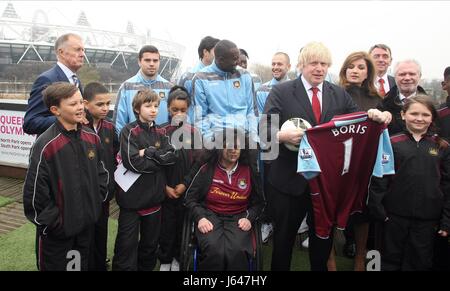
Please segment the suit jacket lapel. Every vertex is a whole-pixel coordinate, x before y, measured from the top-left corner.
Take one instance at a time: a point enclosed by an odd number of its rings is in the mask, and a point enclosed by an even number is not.
[[[321,110],[322,108],[321,117],[321,123],[325,122],[323,121],[326,120],[330,120],[326,118],[326,114],[328,113],[328,109],[330,108],[330,104],[332,100],[333,97],[334,99],[334,92],[327,81],[324,81],[323,84],[322,89],[323,87],[322,98],[322,104]]]
[[[317,124],[312,108],[311,102],[310,102],[305,88],[302,82],[300,77],[298,77],[296,81],[296,86],[294,89],[294,95],[296,100],[302,105],[299,107],[303,109],[303,113],[307,116],[306,120],[312,124],[312,125],[316,125]],[[303,115],[301,112],[299,115]]]
[[[57,65],[56,64],[54,68],[57,76],[57,80],[67,82],[71,83],[70,82],[69,80],[61,68]],[[83,93],[83,89],[82,87],[81,80],[79,80],[79,89],[81,93]]]
[[[64,73],[62,69],[57,65],[56,64],[54,68],[57,76],[57,80],[59,81],[70,82],[67,77]]]

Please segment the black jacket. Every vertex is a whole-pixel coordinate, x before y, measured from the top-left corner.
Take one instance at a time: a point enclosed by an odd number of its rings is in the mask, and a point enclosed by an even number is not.
[[[445,103],[441,104],[440,109],[439,107],[438,113],[439,117],[438,122],[439,135],[450,141],[450,97],[447,97],[447,99]]]
[[[312,106],[300,77],[294,80],[288,81],[275,85],[270,92],[265,105],[263,113],[268,115],[267,121],[263,116],[260,123],[260,130],[267,131],[267,136],[270,137],[271,126],[274,133],[278,132],[282,124],[287,120],[294,117],[299,117],[305,119],[313,126],[320,123],[325,123],[331,120],[334,116],[360,111],[350,95],[342,88],[326,81],[323,82],[322,106],[321,122],[316,122],[312,108]],[[278,157],[272,163],[271,170],[268,176],[269,182],[280,191],[295,196],[299,196],[304,193],[308,186],[307,180],[301,175],[297,173],[297,168],[298,152],[294,152],[287,149],[284,145],[280,144]],[[279,124],[274,124],[270,115],[274,115],[279,116]]]
[[[193,177],[197,172],[203,163],[204,149],[195,147],[201,147],[202,141],[202,137],[199,131],[190,125],[188,124],[180,124],[180,126],[173,126],[170,122],[160,125],[162,129],[164,129],[166,134],[169,138],[172,145],[175,149],[176,160],[175,164],[165,167],[167,180],[167,186],[174,187],[179,184],[184,184],[187,188],[190,185]]]
[[[139,119],[128,124],[121,130],[120,139],[120,150],[122,162],[125,168],[141,175],[128,190],[126,194],[121,188],[116,196],[117,203],[120,207],[128,209],[139,210],[157,206],[161,204],[165,197],[165,190],[166,180],[163,166],[174,164],[176,160],[175,151],[166,135],[164,130],[153,124],[152,126],[142,123]],[[145,149],[144,157],[140,157],[139,153],[140,149]]]
[[[218,162],[217,156],[213,156],[208,162],[202,165],[194,177],[191,184],[186,192],[185,199],[185,205],[193,215],[193,219],[197,222],[202,218],[206,216],[207,209],[205,200],[212,182],[215,170],[217,166]],[[265,200],[261,184],[260,176],[257,172],[255,168],[251,166],[251,182],[252,188],[249,201],[249,206],[247,210],[247,218],[253,223],[259,216],[263,210],[265,205]]]
[[[406,129],[404,122],[401,117],[401,112],[403,105],[400,100],[398,88],[397,86],[393,86],[388,93],[385,98],[381,101],[377,107],[381,111],[389,111],[392,115],[392,121],[388,126],[389,134],[392,136],[402,132]],[[420,86],[417,87],[417,92],[422,94],[426,94],[425,90]]]
[[[112,177],[101,162],[102,150],[99,137],[90,129],[79,125],[77,131],[67,131],[58,121],[38,137],[33,146],[30,155],[30,161],[23,189],[23,195],[24,211],[27,218],[37,226],[40,233],[45,235],[49,233],[59,237],[71,237],[83,231],[86,227],[95,223],[100,215],[101,203],[108,195],[107,189],[108,179]]]
[[[391,214],[404,217],[428,220],[441,220],[441,229],[450,231],[450,148],[440,149],[436,141],[436,137],[429,134],[425,136],[418,142],[407,132],[391,137],[396,171],[396,175],[380,178],[372,177],[369,193],[368,209],[374,218],[384,221]]]
[[[96,132],[100,139],[102,144],[104,156],[102,158],[105,164],[106,168],[110,174],[111,178],[109,182],[108,189],[109,194],[106,201],[110,201],[114,197],[115,193],[118,188],[114,179],[114,173],[117,167],[117,161],[116,156],[120,148],[120,144],[117,136],[115,132],[115,128],[112,122],[108,119],[100,120],[98,126],[96,130],[94,130],[93,119],[89,112],[86,112],[86,116],[89,122],[89,127]]]

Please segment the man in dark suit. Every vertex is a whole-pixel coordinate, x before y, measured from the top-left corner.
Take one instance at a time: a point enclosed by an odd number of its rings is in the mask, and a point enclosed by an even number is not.
[[[426,94],[426,92],[419,84],[421,76],[421,67],[417,60],[411,59],[399,61],[395,66],[394,71],[396,86],[394,86],[377,107],[379,110],[388,111],[393,115],[393,121],[389,125],[388,129],[391,136],[401,132],[405,129],[405,124],[401,116],[401,111],[407,98],[420,94]]]
[[[279,130],[281,124],[291,118],[296,117],[305,118],[312,126],[330,121],[334,116],[358,111],[358,107],[353,101],[350,95],[343,89],[324,80],[331,62],[331,55],[328,49],[321,43],[310,43],[302,49],[299,58],[302,68],[302,73],[297,79],[284,82],[273,87],[266,102],[263,113],[268,117],[262,116],[259,130],[277,132],[276,137],[279,143],[287,143],[298,145],[304,132],[300,129]],[[268,206],[273,217],[274,223],[273,248],[271,270],[290,270],[292,251],[298,229],[306,213],[311,211],[311,203],[308,183],[303,176],[297,174],[297,152],[289,151],[286,147],[280,146],[278,156],[272,163],[271,170],[268,177],[271,196],[268,202]],[[332,239],[322,239],[315,236],[313,215],[308,215],[308,223],[310,227],[310,238],[309,245],[311,270],[327,270],[327,261],[332,245]],[[391,114],[374,109],[369,109],[369,118],[379,122],[390,122]],[[274,116],[279,116],[279,124],[274,124],[272,120]]]
[[[375,87],[378,89],[380,96],[384,97],[385,95],[389,93],[390,89],[395,86],[395,81],[394,77],[387,74],[388,69],[392,62],[392,56],[391,49],[387,45],[383,44],[376,44],[370,48],[369,53],[373,59],[375,65],[376,71]]]
[[[23,128],[26,133],[31,134],[41,134],[55,122],[56,118],[52,115],[43,102],[42,95],[43,90],[49,85],[59,81],[68,82],[77,85],[82,92],[81,84],[76,74],[77,71],[82,67],[84,59],[84,46],[81,37],[73,33],[69,33],[59,36],[55,43],[55,52],[58,62],[54,67],[38,76],[33,85],[30,94],[27,110],[25,114]]]

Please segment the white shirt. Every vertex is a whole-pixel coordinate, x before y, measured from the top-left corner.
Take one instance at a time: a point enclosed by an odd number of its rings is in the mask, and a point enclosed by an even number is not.
[[[412,94],[408,96],[406,96],[401,93],[399,93],[399,98],[403,105],[406,101],[406,98],[412,97],[416,95],[417,95],[417,91]]]
[[[304,86],[308,95],[309,100],[312,106],[312,103],[313,91],[310,89],[314,87],[305,79],[303,75],[301,75],[301,79]],[[323,82],[316,86],[319,90],[317,94],[321,107],[322,109],[322,98],[323,86]]]
[[[74,81],[72,77],[74,75],[76,75],[76,73],[72,72],[69,68],[60,62],[58,60],[57,64],[62,70],[66,76],[70,83],[75,85]]]
[[[390,91],[390,87],[388,77],[387,71],[382,77],[377,77],[375,81],[375,87],[379,92],[380,86],[379,80],[382,79],[384,80],[384,85],[383,83],[384,91],[386,93]]]

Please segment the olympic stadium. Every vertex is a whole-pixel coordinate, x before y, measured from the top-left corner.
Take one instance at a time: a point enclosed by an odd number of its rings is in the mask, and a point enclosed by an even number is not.
[[[149,29],[143,33],[138,33],[132,22],[129,22],[122,32],[101,30],[91,26],[89,20],[84,12],[80,11],[76,23],[68,23],[58,24],[53,21],[50,15],[42,10],[35,11],[32,19],[23,19],[16,11],[12,3],[7,3],[0,17],[0,93],[14,93],[29,92],[35,77],[55,63],[54,43],[59,35],[69,32],[76,33],[82,37],[85,45],[85,66],[95,70],[99,81],[112,86],[117,89],[121,82],[134,75],[138,70],[138,51],[145,44],[153,44],[159,49],[161,57],[160,73],[166,80],[172,80],[180,67],[185,48],[180,44],[170,41],[151,37]]]

